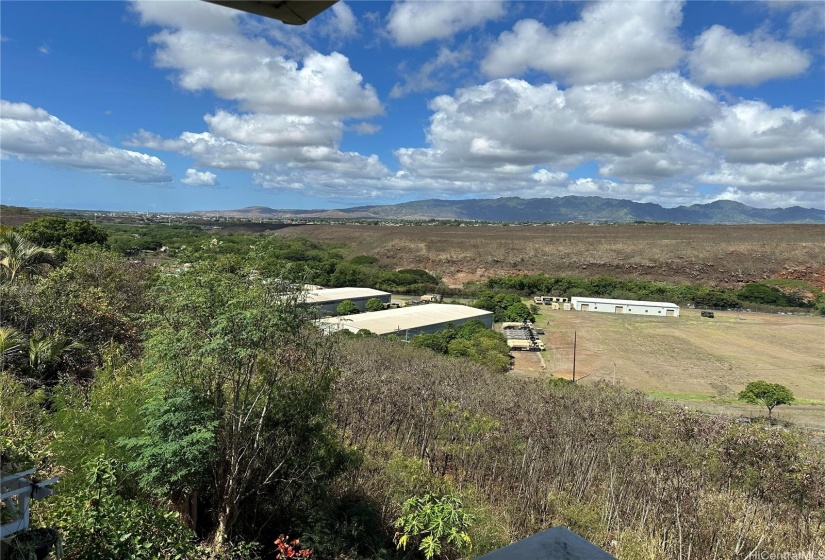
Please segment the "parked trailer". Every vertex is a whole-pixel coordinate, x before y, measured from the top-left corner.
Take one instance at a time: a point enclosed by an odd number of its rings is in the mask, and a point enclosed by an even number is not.
[[[535,339],[535,334],[529,329],[525,328],[515,329],[511,328],[503,331],[503,335],[504,335],[506,339],[510,339],[519,340],[517,339],[530,340]]]
[[[508,339],[507,342],[509,349],[516,351],[541,351],[546,349],[546,346],[540,341],[535,341],[516,339]]]
[[[506,322],[502,323],[502,330],[513,329],[531,328],[532,323],[528,321],[522,322]]]

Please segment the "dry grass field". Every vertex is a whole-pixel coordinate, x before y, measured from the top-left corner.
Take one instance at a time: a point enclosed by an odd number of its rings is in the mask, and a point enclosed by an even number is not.
[[[544,340],[548,348],[544,355],[546,369],[542,369],[535,353],[519,353],[514,374],[535,377],[571,377],[573,357],[573,332],[577,333],[576,376],[586,383],[600,381],[615,382],[660,398],[672,399],[702,409],[755,416],[765,413],[760,408],[736,403],[736,395],[750,381],[760,379],[785,385],[793,391],[800,403],[791,407],[779,407],[775,412],[778,418],[825,429],[825,319],[819,317],[727,312],[716,312],[716,319],[703,319],[696,310],[683,310],[679,318],[659,318],[543,309],[544,313],[537,317],[537,325],[545,327]]]
[[[448,285],[460,287],[464,282],[483,280],[492,276],[523,273],[545,273],[553,275],[595,276],[601,274],[624,278],[708,284],[729,287],[773,277],[805,280],[825,289],[825,225],[757,225],[735,226],[703,225],[601,225],[568,224],[557,226],[486,226],[472,227],[420,226],[316,225],[280,229],[276,234],[301,236],[320,241],[345,243],[351,255],[374,255],[394,268],[422,268],[443,278]]]

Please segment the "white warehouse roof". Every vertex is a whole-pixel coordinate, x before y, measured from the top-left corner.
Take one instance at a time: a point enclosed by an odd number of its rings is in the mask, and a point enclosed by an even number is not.
[[[431,303],[427,304],[365,313],[340,317],[320,319],[320,327],[332,327],[343,328],[356,332],[362,329],[366,329],[377,335],[381,335],[419,329],[432,325],[445,324],[461,320],[480,319],[486,316],[493,316],[491,312],[481,309],[460,305]]]
[[[665,302],[642,301],[638,300],[626,300],[602,298],[578,297],[571,298],[571,303],[580,302],[625,305],[649,306],[662,307],[669,307],[678,308],[679,306],[673,303]]]
[[[381,291],[367,288],[343,287],[345,288],[331,288],[327,289],[311,290],[307,292],[307,302],[319,304],[331,302],[369,298],[378,298],[390,296],[392,295],[388,292]]]

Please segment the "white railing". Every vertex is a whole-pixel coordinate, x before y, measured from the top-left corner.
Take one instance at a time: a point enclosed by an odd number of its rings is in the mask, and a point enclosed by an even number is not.
[[[0,500],[4,505],[4,510],[8,513],[15,516],[11,521],[0,525],[0,539],[28,529],[30,520],[29,503],[31,499],[42,499],[52,494],[54,490],[48,487],[57,482],[59,478],[52,478],[44,481],[34,482],[30,478],[35,472],[35,468],[17,473],[0,477]]]

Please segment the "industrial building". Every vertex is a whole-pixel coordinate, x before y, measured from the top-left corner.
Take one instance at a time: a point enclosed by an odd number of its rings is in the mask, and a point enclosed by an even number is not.
[[[347,300],[351,301],[363,312],[367,303],[370,299],[375,298],[386,304],[390,304],[391,293],[367,288],[346,287],[344,288],[339,288],[317,289],[308,291],[306,297],[306,301],[316,306],[322,315],[335,315],[339,304]]]
[[[449,323],[458,326],[471,320],[476,319],[483,321],[488,328],[492,328],[493,320],[493,312],[462,305],[440,304],[432,303],[430,304],[379,311],[341,317],[324,318],[319,321],[319,327],[329,332],[345,329],[354,332],[364,329],[378,335],[396,334],[405,338],[424,333],[433,333],[445,328]]]
[[[653,316],[657,316],[678,317],[680,309],[678,305],[667,302],[658,302],[612,299],[580,297],[571,297],[572,308],[578,311],[590,311],[620,314],[631,314]]]

